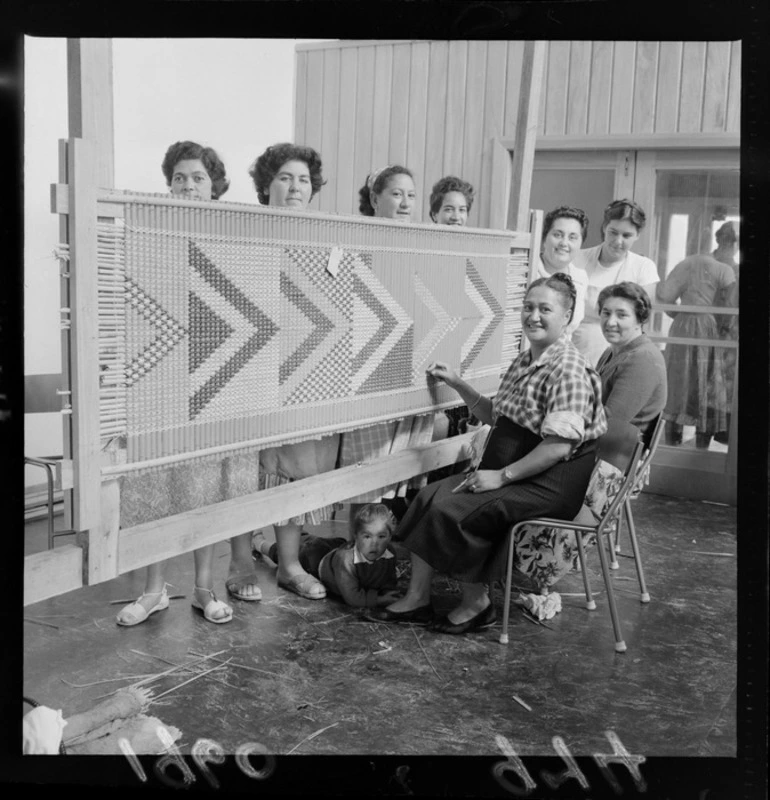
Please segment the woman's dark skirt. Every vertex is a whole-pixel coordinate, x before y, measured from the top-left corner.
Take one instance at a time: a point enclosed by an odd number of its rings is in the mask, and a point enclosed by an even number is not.
[[[474,494],[463,490],[453,495],[452,490],[462,482],[464,475],[454,475],[427,486],[419,492],[399,525],[399,536],[405,547],[440,572],[464,582],[472,583],[489,582],[504,572],[507,536],[513,523],[539,517],[573,520],[581,507],[595,462],[596,441],[583,443],[570,461],[562,461],[539,474],[496,490]],[[522,458],[542,441],[541,437],[503,417],[499,417],[486,446],[480,469],[500,469]]]

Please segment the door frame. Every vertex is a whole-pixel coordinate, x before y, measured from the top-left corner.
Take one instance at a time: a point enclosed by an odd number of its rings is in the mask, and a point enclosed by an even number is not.
[[[676,136],[566,137],[539,137],[536,144],[535,159],[537,169],[615,169],[615,198],[630,197],[647,211],[647,222],[634,249],[641,253],[650,253],[657,234],[655,207],[656,169],[740,169],[740,136],[736,134],[707,136],[700,135],[680,137]],[[696,499],[707,499],[734,505],[737,497],[737,435],[738,383],[736,379],[734,390],[729,449],[726,454],[717,452],[699,452],[695,465],[692,453],[661,444],[656,455],[650,481],[650,491]],[[499,139],[498,144],[510,150],[511,140]],[[504,204],[507,209],[511,188],[507,185]],[[564,162],[569,154],[569,163]]]

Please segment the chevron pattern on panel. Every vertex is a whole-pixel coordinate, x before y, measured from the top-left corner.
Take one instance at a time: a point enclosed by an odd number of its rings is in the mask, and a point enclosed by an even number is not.
[[[478,310],[481,318],[467,341],[462,348],[461,355],[461,370],[465,372],[479,355],[497,327],[503,322],[504,316],[503,308],[482,278],[471,260],[467,258],[466,266],[465,291]]]
[[[414,344],[412,380],[416,383],[424,373],[424,366],[430,359],[430,354],[459,323],[461,318],[451,316],[431,292],[418,274],[414,280],[415,294],[429,311],[434,321],[432,327],[419,343]]]
[[[411,386],[411,370],[413,346],[413,321],[411,316],[395,299],[377,277],[369,265],[371,260],[358,258],[354,275],[353,292],[353,340],[355,347],[351,364],[353,391],[359,394]],[[396,364],[396,353],[399,360]]]
[[[147,333],[151,341],[140,353],[136,354],[132,360],[126,367],[125,375],[126,385],[130,387],[147,374],[183,339],[188,331],[176,320],[153,298],[131,278],[126,278],[126,299],[129,306],[135,313],[150,329]]]
[[[191,293],[195,295],[195,306],[200,309],[204,307],[210,309],[207,313],[223,321],[218,329],[220,334],[219,338],[207,338],[205,346],[191,336],[189,343],[190,391],[188,412],[190,420],[194,420],[212,400],[264,346],[278,331],[278,325],[251,301],[191,240],[188,249],[190,271]],[[208,350],[208,358],[201,360],[203,349]]]

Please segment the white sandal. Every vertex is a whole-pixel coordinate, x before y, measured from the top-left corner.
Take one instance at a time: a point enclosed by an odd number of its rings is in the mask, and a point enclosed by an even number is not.
[[[123,626],[132,626],[137,625],[143,622],[152,614],[165,609],[169,608],[169,598],[166,583],[160,592],[144,592],[137,600],[121,609],[116,618],[117,624]],[[143,598],[149,596],[158,596],[158,600],[148,611],[140,602]]]
[[[193,608],[201,611],[205,619],[215,624],[223,624],[231,621],[233,617],[233,611],[231,607],[225,603],[217,599],[213,590],[202,587],[195,586],[194,591],[208,592],[211,598],[206,602],[205,607],[200,604],[194,593],[192,603]],[[227,616],[220,618],[214,618],[213,613],[222,609],[227,610]]]

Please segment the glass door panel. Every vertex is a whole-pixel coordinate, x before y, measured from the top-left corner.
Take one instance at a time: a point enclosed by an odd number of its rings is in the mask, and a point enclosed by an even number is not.
[[[738,321],[739,154],[731,152],[641,152],[637,160],[637,202],[653,211],[648,216],[650,256],[656,262],[660,277],[659,296],[649,329],[650,337],[659,343],[666,359],[669,388],[666,430],[657,461],[664,464],[668,492],[693,496],[687,485],[695,483],[703,497],[734,503],[736,482]],[[713,256],[695,261],[686,257],[698,255]]]

